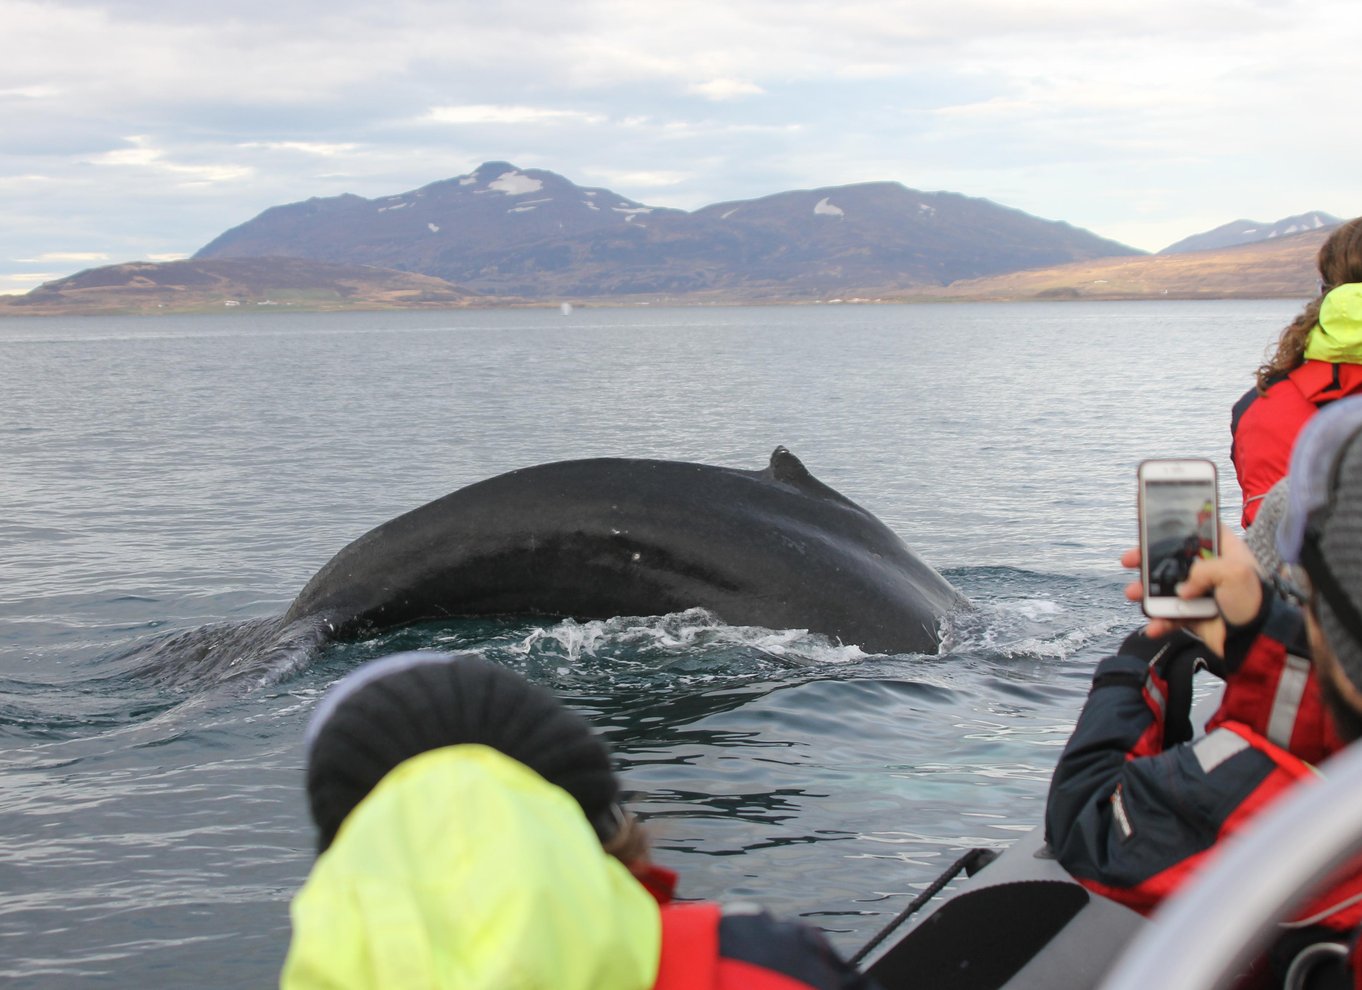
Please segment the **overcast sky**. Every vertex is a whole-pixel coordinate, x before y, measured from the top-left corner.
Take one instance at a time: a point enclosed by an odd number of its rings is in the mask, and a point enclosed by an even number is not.
[[[602,186],[645,204],[689,208],[794,189],[879,180],[982,197],[1151,251],[1238,218],[1272,221],[1317,208],[1346,218],[1362,213],[1362,130],[1356,119],[1362,4],[1355,0],[937,0],[684,0],[386,0],[0,0],[0,291],[25,291],[44,280],[113,261],[180,258],[272,205],[348,192],[370,197],[399,193],[500,160],[556,172],[581,185]]]

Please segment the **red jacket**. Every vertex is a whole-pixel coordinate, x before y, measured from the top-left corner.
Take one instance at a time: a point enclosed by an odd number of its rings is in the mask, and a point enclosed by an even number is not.
[[[1261,498],[1288,472],[1291,450],[1299,431],[1321,406],[1337,399],[1362,392],[1362,365],[1329,363],[1309,360],[1290,372],[1272,380],[1265,394],[1260,395],[1256,388],[1250,390],[1234,405],[1231,424],[1232,442],[1231,455],[1243,494],[1242,526],[1252,524]]]

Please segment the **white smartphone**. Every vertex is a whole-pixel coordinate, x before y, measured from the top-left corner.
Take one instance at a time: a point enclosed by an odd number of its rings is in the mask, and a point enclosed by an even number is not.
[[[1152,459],[1141,462],[1138,469],[1139,530],[1144,613],[1151,618],[1214,618],[1219,610],[1212,596],[1189,599],[1178,598],[1176,589],[1197,559],[1219,554],[1217,470],[1213,462],[1206,459]]]

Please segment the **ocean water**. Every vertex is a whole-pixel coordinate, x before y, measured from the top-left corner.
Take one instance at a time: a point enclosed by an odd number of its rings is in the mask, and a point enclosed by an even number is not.
[[[1237,521],[1238,490],[1228,458],[1228,411],[1296,304],[1277,301],[850,306],[350,314],[243,312],[201,317],[0,320],[0,975],[12,986],[262,986],[274,983],[288,943],[288,900],[310,868],[312,843],[302,788],[302,729],[326,686],[368,659],[411,646],[479,651],[550,686],[606,733],[663,864],[681,871],[683,896],[746,899],[822,926],[851,953],[968,847],[1002,847],[1040,821],[1049,773],[1079,710],[1093,664],[1139,622],[1116,557],[1135,540],[1135,466],[1144,456],[1211,456],[1220,467],[1224,519]],[[398,514],[470,483],[528,464],[590,456],[656,457],[758,469],[783,443],[819,478],[875,513],[970,597],[978,608],[950,619],[939,655],[874,656],[802,631],[730,627],[701,612],[589,622],[463,621],[425,625],[311,652],[289,650],[237,671],[185,660],[186,638],[237,634],[282,611],[310,576],[349,540]]]

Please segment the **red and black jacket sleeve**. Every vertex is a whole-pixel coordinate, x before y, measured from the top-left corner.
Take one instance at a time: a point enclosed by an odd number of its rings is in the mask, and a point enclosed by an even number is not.
[[[1313,773],[1307,764],[1245,725],[1226,721],[1194,742],[1165,746],[1169,686],[1163,675],[1170,657],[1158,653],[1160,642],[1137,635],[1128,638],[1120,653],[1099,663],[1089,697],[1053,775],[1046,811],[1047,839],[1059,862],[1086,887],[1146,913],[1182,884],[1214,845],[1297,781]]]
[[[878,984],[852,967],[837,954],[821,931],[802,923],[779,920],[763,912],[734,912],[730,909],[722,918],[719,927],[720,986],[734,990],[763,987],[773,990],[879,990]]]
[[[1221,704],[1207,724],[1207,732],[1230,722],[1244,725],[1307,763],[1318,764],[1344,747],[1328,714],[1310,658],[1302,612],[1265,590],[1263,608],[1250,624],[1228,628],[1223,674],[1227,680]]]
[[[845,961],[835,952],[821,931],[800,923],[779,920],[764,911],[723,908],[712,902],[667,903],[662,909],[663,940],[659,971],[653,990],[879,990],[879,985]]]

